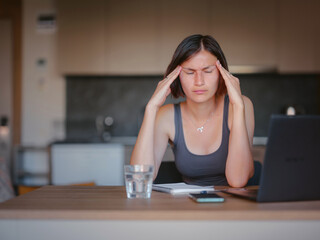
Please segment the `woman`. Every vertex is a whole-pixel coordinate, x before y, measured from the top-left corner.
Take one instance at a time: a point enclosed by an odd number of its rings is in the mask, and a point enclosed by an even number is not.
[[[155,166],[155,178],[167,147],[168,141],[173,144],[173,149],[176,165],[186,183],[201,185],[229,185],[233,187],[242,187],[246,185],[249,178],[253,176],[254,168],[251,150],[254,128],[254,115],[253,106],[250,100],[241,94],[239,80],[229,73],[226,59],[217,41],[210,36],[192,35],[183,40],[178,46],[168,67],[164,79],[158,83],[156,90],[147,104],[143,121],[131,158],[131,164],[146,164]],[[185,101],[176,105],[170,104],[162,106],[170,92],[176,98],[180,96],[185,97]]]

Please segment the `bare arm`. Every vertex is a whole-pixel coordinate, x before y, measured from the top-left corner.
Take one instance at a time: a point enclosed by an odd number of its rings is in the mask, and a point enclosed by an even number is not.
[[[176,79],[182,69],[179,65],[174,71],[167,76],[164,80],[160,81],[153,95],[147,104],[141,128],[139,132],[135,146],[131,156],[130,164],[142,164],[151,165],[155,166],[155,178],[157,173],[160,163],[165,151],[168,141],[168,135],[162,131],[164,131],[163,125],[161,120],[163,116],[162,111],[158,111],[163,103],[164,103],[166,98],[170,93],[170,86],[172,82]]]
[[[234,187],[242,187],[246,185],[250,177],[252,177],[254,172],[252,153],[251,149],[252,149],[253,134],[254,124],[253,107],[251,101],[247,98],[243,96],[244,102],[244,109],[233,107],[232,122],[232,126],[230,130],[229,144],[229,148],[227,161],[226,168],[226,176],[229,184]]]
[[[254,125],[254,117],[253,106],[251,102],[248,98],[241,95],[239,80],[231,74],[219,64],[217,64],[220,72],[225,81],[232,108],[232,125],[230,130],[229,147],[225,173],[226,173],[227,180],[230,186],[235,187],[242,187],[246,185],[249,178],[253,176],[254,170],[253,160],[251,151],[253,139]]]

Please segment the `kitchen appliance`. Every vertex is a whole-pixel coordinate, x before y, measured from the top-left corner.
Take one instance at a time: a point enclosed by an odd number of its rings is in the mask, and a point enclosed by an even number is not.
[[[96,121],[96,127],[99,138],[104,142],[107,142],[111,140],[112,134],[112,129],[114,124],[114,120],[113,117],[109,116],[97,116]]]

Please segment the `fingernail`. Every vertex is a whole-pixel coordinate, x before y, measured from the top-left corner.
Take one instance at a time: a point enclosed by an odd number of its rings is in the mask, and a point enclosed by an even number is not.
[[[221,64],[219,60],[217,60],[217,63],[220,67]]]

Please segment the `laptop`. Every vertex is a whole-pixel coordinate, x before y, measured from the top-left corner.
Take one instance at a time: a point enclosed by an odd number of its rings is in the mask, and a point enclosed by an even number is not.
[[[300,201],[303,200],[320,200],[320,116],[310,115],[291,116],[279,115],[272,115],[270,119],[268,139],[261,177],[259,189],[252,190],[244,188],[238,189],[232,189],[224,190],[223,192],[260,202]]]

